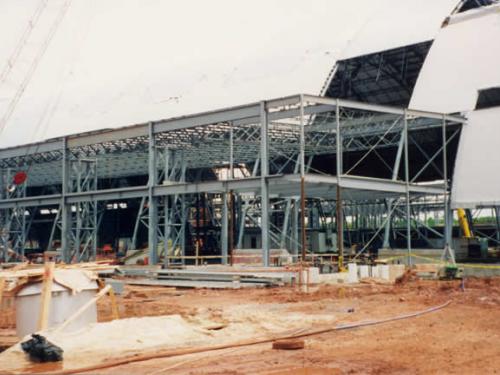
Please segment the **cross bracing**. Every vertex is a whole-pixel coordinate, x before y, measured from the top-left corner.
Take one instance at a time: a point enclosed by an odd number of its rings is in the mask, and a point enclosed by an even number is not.
[[[216,124],[195,128],[178,130],[159,134],[156,141],[158,148],[167,145],[171,149],[185,150],[186,163],[193,169],[227,165],[229,161],[229,142],[230,124]],[[98,176],[102,178],[116,178],[125,176],[142,175],[148,163],[147,140],[142,137],[132,140],[121,140],[69,149],[70,157],[75,160],[90,157],[99,157]],[[397,146],[403,126],[402,116],[367,114],[360,118],[344,118],[342,124],[342,145],[344,152],[369,150],[376,142],[378,148]],[[0,160],[2,167],[20,167],[30,170],[30,186],[39,186],[61,183],[61,152],[52,151],[45,153],[24,155],[20,157]],[[294,123],[270,123],[269,130],[270,158],[282,157],[291,158],[299,153],[300,127]],[[249,163],[255,161],[260,149],[260,124],[234,126],[233,133],[234,148],[233,153],[234,163]],[[313,123],[305,128],[305,155],[335,154],[336,150],[334,123],[330,122]],[[434,119],[418,118],[411,123],[411,132],[439,126]]]
[[[408,231],[419,230],[413,209],[414,202],[429,196],[440,196],[446,203],[448,194],[446,147],[458,134],[464,120],[456,117],[305,95],[298,95],[195,115],[110,130],[74,135],[36,144],[0,150],[0,166],[28,172],[27,196],[0,200],[0,210],[10,210],[14,207],[57,207],[62,247],[67,259],[74,259],[73,254],[85,254],[75,260],[92,258],[101,219],[97,219],[97,202],[128,201],[138,207],[135,234],[146,226],[151,262],[156,262],[167,254],[180,247],[183,255],[191,247],[215,244],[227,262],[229,248],[241,245],[246,228],[260,228],[265,265],[268,260],[269,248],[278,244],[288,246],[294,251],[312,251],[297,233],[305,229],[306,221],[300,222],[300,199],[308,200],[305,209],[317,225],[332,216],[331,207],[320,202],[338,201],[340,188],[346,217],[357,203],[368,202],[379,207],[379,215],[401,215],[401,204],[406,204]],[[75,191],[68,173],[72,165],[94,159],[95,184]],[[75,240],[72,230],[85,221],[91,224],[83,226],[88,233],[79,232],[89,240]],[[377,162],[392,173],[394,179],[388,179],[374,168]],[[421,161],[414,165],[412,160],[417,154]],[[160,253],[155,252],[161,242],[164,247]],[[364,175],[363,168],[371,169],[371,173]],[[427,131],[432,137],[421,137]],[[80,215],[69,215],[76,210]],[[203,205],[199,206],[201,194]]]

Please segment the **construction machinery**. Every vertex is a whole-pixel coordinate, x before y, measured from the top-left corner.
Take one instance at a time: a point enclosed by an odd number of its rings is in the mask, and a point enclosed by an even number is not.
[[[472,218],[470,214],[463,208],[458,208],[457,212],[459,224],[462,234],[460,241],[460,249],[462,253],[467,254],[467,258],[486,258],[488,253],[488,243],[486,239],[475,236],[472,229]]]

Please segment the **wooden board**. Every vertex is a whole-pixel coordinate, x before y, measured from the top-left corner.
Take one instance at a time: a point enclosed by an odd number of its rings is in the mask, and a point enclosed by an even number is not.
[[[46,330],[48,327],[48,321],[49,317],[53,283],[55,264],[54,262],[47,262],[45,265],[45,270],[43,280],[40,310],[38,322],[38,330]]]

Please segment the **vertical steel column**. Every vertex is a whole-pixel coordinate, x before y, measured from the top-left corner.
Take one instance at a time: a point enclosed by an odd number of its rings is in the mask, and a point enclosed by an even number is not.
[[[63,137],[62,162],[62,186],[61,195],[62,195],[60,207],[61,211],[61,240],[62,258],[65,263],[71,263],[71,225],[72,227],[71,218],[71,205],[67,204],[66,200],[66,196],[68,192],[68,188],[70,171],[69,172],[70,165],[67,146],[67,138]]]
[[[297,207],[298,201],[297,199],[293,199],[292,202],[293,202],[292,209],[292,223],[291,228],[292,226],[292,232],[291,236],[292,242],[291,247],[292,245],[292,251],[294,256],[293,258],[294,260],[298,259],[299,243],[298,225],[299,219],[299,212]]]
[[[228,193],[222,193],[222,208],[221,243],[221,253],[222,259],[221,257],[222,264],[227,264],[228,258]]]
[[[304,104],[303,95],[300,95],[300,162],[300,174],[301,178],[300,195],[300,207],[301,245],[301,261],[304,262],[306,257],[306,251],[307,247],[306,238],[305,210],[306,205],[305,202],[306,197],[305,188],[305,133],[304,110]]]
[[[343,153],[340,120],[340,110],[339,101],[337,98],[336,103],[336,172],[337,178],[336,201],[336,214],[337,236],[337,244],[339,256],[339,270],[343,270],[344,252],[344,243],[343,212],[341,190],[341,177],[343,173]]]
[[[229,157],[229,168],[230,166],[229,175],[229,179],[234,179],[234,135],[233,124],[231,121],[229,124],[230,128],[229,141],[229,148],[230,152]]]
[[[82,225],[81,210],[81,204],[78,203],[74,206],[76,207],[75,214],[76,223],[74,241],[74,245],[76,261],[79,262],[81,261],[81,232]],[[71,164],[71,168],[76,174],[76,179],[74,182],[70,176],[71,185],[70,192],[81,192],[81,175],[82,161],[78,160]]]
[[[269,266],[270,245],[269,236],[270,229],[269,214],[269,191],[268,178],[269,170],[268,139],[268,117],[267,113],[266,102],[261,102],[260,105],[261,139],[260,147],[261,161],[261,230],[263,257],[263,264],[265,267]]]
[[[92,209],[93,207],[92,219],[94,226],[94,230],[92,234],[92,242],[93,240],[92,249],[92,260],[95,260],[97,256],[97,252],[98,234],[99,229],[101,220],[98,219],[98,213],[99,203],[96,201],[91,202]],[[94,191],[98,189],[98,175],[97,177],[98,169],[98,162],[96,157],[94,168],[95,168],[94,172],[93,187]],[[101,218],[102,220],[102,215]]]
[[[454,251],[452,247],[452,224],[453,226],[452,217],[452,212],[449,207],[448,178],[447,163],[447,146],[446,123],[446,118],[443,114],[442,122],[443,164],[443,184],[444,214],[444,245],[443,254],[446,259],[447,255],[448,255],[452,263],[455,264],[455,258]]]
[[[172,232],[171,224],[170,211],[175,209],[174,207],[170,208],[169,196],[167,195],[163,196],[164,202],[164,220],[163,227],[164,225],[163,232],[163,248],[164,246],[163,252],[164,256],[163,263],[165,269],[169,267],[170,262],[169,259],[171,244],[171,230]],[[173,252],[172,250],[172,255],[174,255]],[[172,203],[175,205],[175,202]]]
[[[148,202],[149,206],[148,211],[148,234],[149,260],[150,264],[158,264],[158,237],[157,232],[158,210],[158,203],[156,198],[154,197],[153,192],[154,187],[157,181],[157,174],[155,138],[153,123],[149,123],[149,133],[148,156],[148,170],[149,174],[148,185]]]
[[[165,195],[163,198],[164,202],[164,206],[163,208],[164,212],[163,245],[164,248],[163,253],[164,254],[163,263],[164,268],[167,269],[169,265],[169,243],[171,230],[170,213],[169,200],[169,196]],[[164,177],[163,177],[165,181],[170,181],[170,151],[168,145],[164,150]],[[172,205],[175,206],[175,198],[174,200]],[[174,210],[174,207],[171,208]]]
[[[187,213],[187,209],[186,200],[188,199],[188,195],[184,194],[181,197],[181,223],[180,236],[181,236],[180,240],[181,248],[182,264],[185,264],[186,248],[186,231]],[[184,183],[186,178],[186,168],[187,170],[185,155],[184,150],[181,150],[181,173],[180,182]]]
[[[221,260],[222,264],[228,264],[229,234],[229,230],[233,230],[229,228],[229,223],[228,200],[231,193],[225,192],[227,193],[222,194],[222,208],[221,243]],[[234,180],[234,151],[233,124],[231,121],[229,124],[230,127],[229,132],[229,175],[227,176],[229,180]]]
[[[407,242],[408,260],[408,264],[411,268],[412,263],[411,254],[411,221],[410,198],[410,194],[409,183],[410,179],[409,164],[409,153],[408,130],[408,126],[407,111],[405,108],[404,113],[404,120],[405,154],[405,173],[406,207],[406,213],[407,235]]]
[[[494,206],[493,208],[493,212],[495,217],[495,222],[496,226],[495,237],[497,241],[497,245],[496,247],[498,248],[500,244],[500,209],[498,206]]]

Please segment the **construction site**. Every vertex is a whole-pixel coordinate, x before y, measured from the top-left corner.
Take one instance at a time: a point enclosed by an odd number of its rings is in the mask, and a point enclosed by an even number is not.
[[[335,0],[256,0],[254,5],[188,0],[182,4],[161,1],[115,0],[5,0],[0,5],[0,28],[5,46],[0,48],[0,257],[0,374],[416,374],[494,374],[500,369],[500,173],[500,69],[500,3],[496,0],[442,0],[426,3],[416,0],[357,0],[350,4]]]

